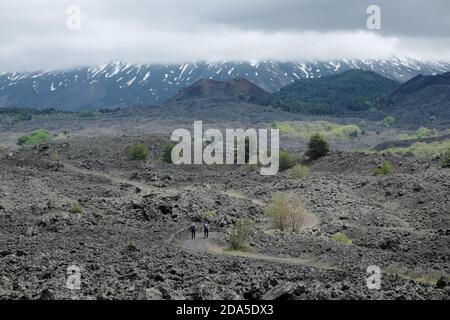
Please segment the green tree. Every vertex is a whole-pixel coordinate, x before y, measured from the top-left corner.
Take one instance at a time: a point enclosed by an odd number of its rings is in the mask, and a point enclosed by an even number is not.
[[[310,159],[314,160],[324,156],[329,153],[330,150],[329,145],[325,138],[319,134],[316,134],[312,135],[308,144],[308,149],[306,153],[306,154]]]

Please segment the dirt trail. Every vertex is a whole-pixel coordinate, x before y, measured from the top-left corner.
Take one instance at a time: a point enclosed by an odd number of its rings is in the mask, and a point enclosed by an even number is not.
[[[196,240],[185,237],[181,240],[181,247],[185,249],[200,252],[210,253],[219,255],[239,257],[256,260],[260,260],[270,262],[281,263],[305,266],[320,269],[328,269],[326,270],[336,269],[335,267],[308,259],[293,257],[283,257],[271,256],[252,252],[236,251],[230,251],[214,243],[214,239],[217,238],[217,233],[211,231],[208,239],[204,239],[202,234],[197,234]]]
[[[197,232],[196,240],[184,237],[181,241],[181,247],[187,250],[191,250],[219,255],[225,255],[272,262],[306,266],[321,269],[335,269],[334,267],[321,263],[306,259],[300,258],[284,257],[270,256],[252,252],[234,251],[228,251],[214,243],[213,239],[218,237],[216,232],[210,232],[208,239],[203,239],[203,232]],[[147,193],[156,190],[157,188],[129,179],[111,174],[80,168],[68,163],[64,163],[65,169],[78,173],[107,179],[119,184],[128,184],[140,188],[142,192]],[[311,227],[319,224],[318,218],[312,214],[308,214],[305,218],[305,227]],[[237,193],[231,192],[225,192],[229,196],[250,200],[257,205],[265,206],[263,202],[259,200],[249,198]],[[171,243],[176,236],[184,232],[188,233],[186,228],[173,234],[169,239],[168,243]]]
[[[86,175],[91,175],[93,176],[107,179],[119,184],[128,184],[141,189],[143,193],[148,193],[157,189],[157,188],[147,185],[138,181],[132,180],[122,177],[117,176],[109,173],[105,173],[97,171],[85,169],[78,167],[64,161],[64,168],[71,171]]]

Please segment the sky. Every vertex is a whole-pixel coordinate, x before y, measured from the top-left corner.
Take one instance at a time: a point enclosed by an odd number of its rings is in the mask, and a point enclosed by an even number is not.
[[[132,63],[177,63],[207,60],[224,61],[255,61],[268,60],[289,61],[326,60],[346,58],[366,58],[385,59],[393,56],[414,58],[424,60],[450,60],[450,0],[444,0],[338,0],[160,0],[0,0],[0,70],[5,71],[56,69],[79,66],[96,65],[114,60],[120,60]],[[374,12],[366,13],[371,4],[379,7],[379,19],[371,20]],[[367,21],[369,17],[372,26],[377,25],[377,29],[368,28]]]

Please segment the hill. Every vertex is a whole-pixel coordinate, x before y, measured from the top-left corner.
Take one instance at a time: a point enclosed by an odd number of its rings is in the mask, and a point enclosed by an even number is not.
[[[301,79],[283,88],[274,95],[287,105],[290,111],[297,112],[315,114],[338,115],[346,115],[363,111],[373,111],[383,109],[386,104],[388,96],[399,86],[398,82],[384,77],[374,72],[354,69],[338,74],[316,79]]]
[[[269,93],[254,84],[246,79],[241,78],[225,81],[219,81],[208,79],[203,79],[198,81],[192,85],[183,89],[173,97],[166,102],[169,103],[173,103],[205,98],[219,100],[228,100],[243,101],[249,103],[261,105],[271,105],[275,107],[281,106],[281,103]]]
[[[202,62],[162,65],[158,64],[141,64],[135,65],[117,61],[96,66],[46,71],[0,72],[0,107],[25,107],[38,109],[53,108],[69,111],[90,110],[105,108],[160,105],[182,89],[191,85],[201,79],[210,79],[222,81],[238,78],[245,78],[268,92],[272,93],[300,79],[315,79],[341,73],[351,69],[371,70],[396,81],[406,81],[419,74],[434,74],[450,71],[450,62],[423,62],[412,59],[400,59],[394,58],[387,60],[374,60],[367,59],[293,62],[263,61],[257,63],[243,62]]]
[[[450,125],[450,72],[431,76],[419,75],[405,83],[392,93],[391,97],[392,103],[391,111],[402,123],[421,124],[433,123],[441,125]]]

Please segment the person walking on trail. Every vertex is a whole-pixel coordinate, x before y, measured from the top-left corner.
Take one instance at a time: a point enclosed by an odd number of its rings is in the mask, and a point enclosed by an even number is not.
[[[194,223],[193,223],[190,228],[191,234],[191,239],[195,239],[196,235],[196,227]]]
[[[205,239],[208,238],[209,234],[209,227],[207,223],[204,223],[203,230],[204,228],[204,237]]]

